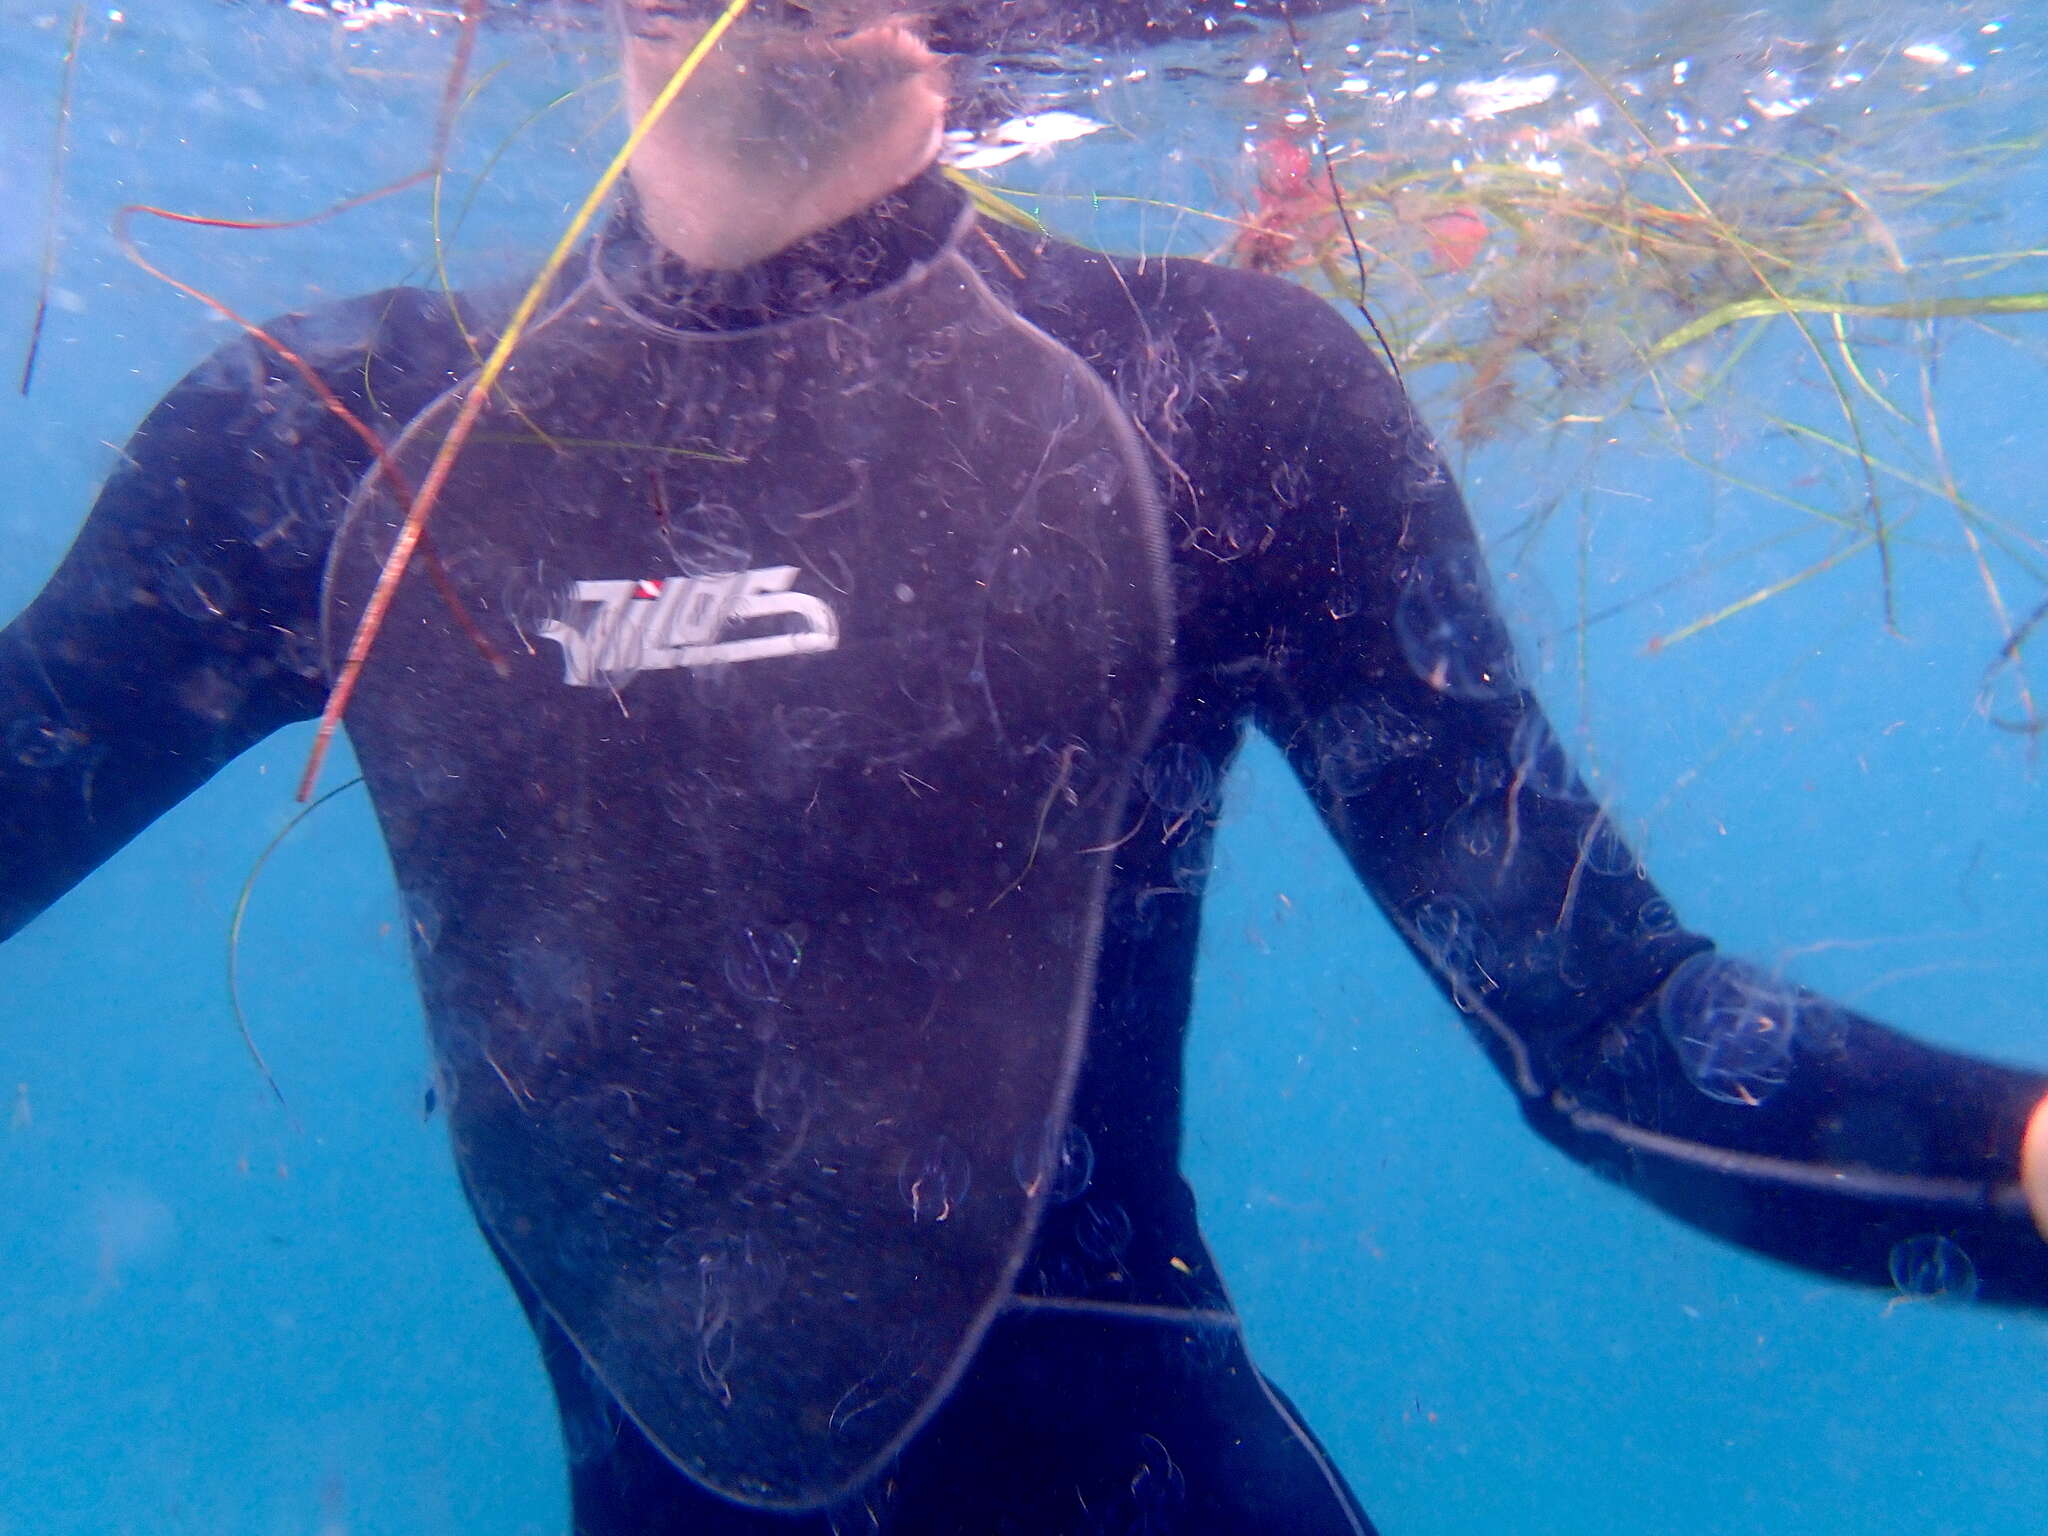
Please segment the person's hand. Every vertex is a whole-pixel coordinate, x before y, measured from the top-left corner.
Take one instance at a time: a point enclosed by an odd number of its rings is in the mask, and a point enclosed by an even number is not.
[[[2048,1241],[2048,1096],[2044,1096],[2031,1113],[2023,1139],[2020,1162],[2021,1181],[2034,1222],[2044,1241]]]

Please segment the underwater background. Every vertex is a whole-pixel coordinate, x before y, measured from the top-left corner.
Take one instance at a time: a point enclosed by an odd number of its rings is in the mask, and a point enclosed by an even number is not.
[[[1305,25],[1316,103],[1348,165],[1423,165],[1434,204],[1373,203],[1424,255],[1377,265],[1367,289],[1462,480],[1539,692],[1677,910],[1723,946],[1937,1042],[2048,1067],[2048,836],[2031,693],[2000,649],[2048,593],[2047,315],[1901,305],[2048,288],[2048,19],[2020,6],[1418,1]],[[391,876],[360,790],[339,796],[282,843],[252,891],[238,956],[242,1006],[288,1102],[280,1109],[238,1039],[226,979],[230,922],[249,871],[289,819],[310,729],[248,753],[0,953],[0,1536],[166,1532],[308,1536],[554,1533],[566,1528],[562,1463],[547,1389],[523,1320],[462,1205],[438,1116]],[[1189,1056],[1187,1170],[1258,1359],[1302,1408],[1386,1536],[1462,1533],[2037,1532],[2048,1513],[2048,1321],[1937,1298],[1853,1291],[1728,1250],[1584,1175],[1522,1128],[1513,1098],[1345,870],[1275,751],[1251,742],[1229,781]],[[34,595],[143,412],[231,329],[123,259],[108,224],[129,201],[241,219],[304,215],[417,170],[428,154],[451,28],[398,5],[147,0],[82,12],[47,322],[32,390],[0,397],[0,612]],[[988,173],[1061,233],[1120,249],[1216,254],[1257,201],[1258,145],[1302,141],[1298,58],[1270,31],[1208,51],[1035,76],[1024,104],[1108,125]],[[1718,210],[1805,240],[1819,214],[1787,188],[1869,184],[1901,259],[1815,239],[1801,282],[1847,272],[1807,340],[1783,320],[1727,322],[1694,374],[1626,373],[1627,321],[1672,330],[1676,289],[1650,290],[1589,241],[1541,256],[1515,202],[1464,178],[1481,161],[1565,186],[1590,155],[1655,179],[1675,141],[1750,157],[1755,174],[1699,173]],[[457,283],[509,282],[535,265],[618,137],[592,39],[536,25],[488,35],[438,210]],[[435,274],[434,192],[422,187],[300,231],[137,228],[153,260],[255,316]],[[0,0],[0,356],[10,377],[36,311],[71,8]],[[1583,343],[1576,372],[1517,329],[1512,284]],[[1454,277],[1464,308],[1414,311]],[[1866,532],[1874,484],[1889,569]]]

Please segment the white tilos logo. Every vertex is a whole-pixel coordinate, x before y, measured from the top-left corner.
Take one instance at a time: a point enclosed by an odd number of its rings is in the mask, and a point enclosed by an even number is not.
[[[563,646],[565,683],[578,686],[610,686],[638,671],[773,658],[835,649],[839,640],[836,615],[821,599],[790,590],[800,573],[798,566],[779,566],[748,571],[686,578],[579,581],[574,585],[569,615],[543,623],[538,634]],[[722,641],[719,635],[740,625],[778,619],[795,621],[794,626]]]

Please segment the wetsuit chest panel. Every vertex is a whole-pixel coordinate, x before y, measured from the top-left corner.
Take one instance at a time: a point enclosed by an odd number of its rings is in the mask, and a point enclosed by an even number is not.
[[[705,338],[657,332],[586,293],[526,344],[450,480],[429,534],[460,604],[511,666],[498,677],[424,572],[407,578],[348,718],[407,901],[461,1169],[480,1216],[613,1392],[670,1457],[708,1485],[760,1504],[816,1505],[856,1482],[916,1429],[1007,1291],[1044,1195],[1079,1060],[1112,849],[1126,827],[1126,786],[1163,708],[1171,646],[1158,507],[1128,423],[1082,363],[1004,310],[955,256],[838,312],[772,330]],[[327,580],[329,652],[344,645],[404,509],[373,476],[354,502]],[[416,484],[453,414],[452,397],[417,422],[395,457]]]

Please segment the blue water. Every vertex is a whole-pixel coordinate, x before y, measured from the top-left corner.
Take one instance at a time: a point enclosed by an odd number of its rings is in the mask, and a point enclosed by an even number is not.
[[[242,941],[246,1008],[291,1106],[280,1113],[237,1041],[224,982],[228,917],[251,863],[285,820],[307,733],[292,730],[231,767],[0,954],[0,1536],[161,1532],[507,1536],[564,1529],[560,1460],[546,1390],[522,1321],[459,1202],[440,1122],[422,1113],[428,1070],[388,872],[364,802],[347,794],[297,832],[263,874]],[[1270,748],[1254,745],[1230,781],[1190,1056],[1189,1172],[1260,1359],[1301,1405],[1389,1536],[1465,1533],[2036,1532],[2048,1507],[2048,1329],[2035,1317],[1853,1293],[1719,1247],[1586,1177],[1521,1128],[1513,1100],[1352,882]],[[1820,556],[1821,534],[1717,573],[1724,558],[1785,526],[1783,510],[1631,442],[1582,469],[1586,435],[1475,456],[1462,473],[1542,688],[1685,918],[1723,943],[1934,1040],[2043,1066],[2048,844],[2029,741],[1991,727],[1973,706],[1998,635],[1952,514],[1920,503],[1898,553],[1899,639],[1884,635],[1874,562],[1861,557],[1691,641],[1651,654],[1646,642]],[[134,421],[226,328],[122,262],[104,231],[128,199],[230,215],[298,213],[413,169],[424,147],[444,42],[393,30],[357,35],[280,11],[158,0],[143,15],[95,11],[80,72],[56,301],[35,393],[0,403],[0,612],[25,602],[64,547]],[[1947,327],[1935,387],[1950,460],[1972,501],[2040,537],[2048,456],[2037,427],[2048,321]],[[427,202],[416,193],[300,235],[150,234],[151,250],[259,315],[401,278],[426,256]],[[65,9],[5,0],[0,29],[0,354],[26,336]],[[573,100],[548,119],[551,155],[491,181],[460,244],[470,279],[528,262],[591,172],[601,109]],[[514,41],[504,86],[476,109],[466,165],[585,66]],[[2038,244],[2048,189],[2023,159],[1961,238],[1978,250]],[[1793,348],[1761,355],[1744,388],[1794,398],[1815,387]],[[1575,650],[1570,616],[1665,584]],[[1986,85],[2043,62],[2018,15]],[[1907,42],[1920,17],[1877,10],[1852,26]],[[1537,503],[1561,497],[1555,522],[1532,546],[1510,536]],[[2040,588],[2005,565],[2009,602],[2025,612]],[[1785,483],[1820,471],[1783,445]],[[2007,287],[2039,286],[2039,263],[2009,271]],[[1745,452],[1771,434],[1730,420]],[[1185,141],[1229,144],[1227,120]]]

